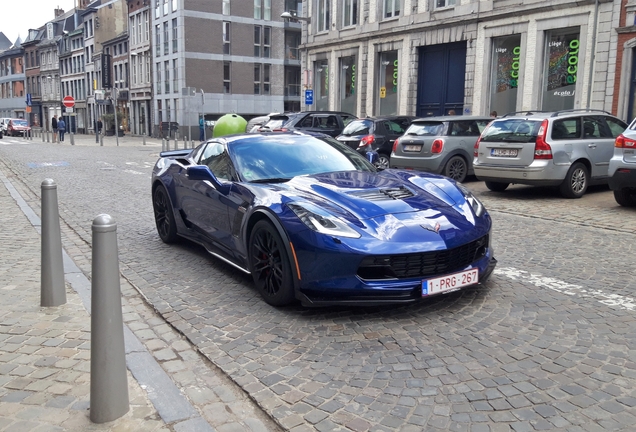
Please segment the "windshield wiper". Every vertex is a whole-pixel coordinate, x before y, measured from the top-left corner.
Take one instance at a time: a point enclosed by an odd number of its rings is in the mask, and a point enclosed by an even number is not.
[[[248,181],[251,183],[282,183],[287,182],[291,180],[290,178],[267,178],[263,179],[259,179]]]

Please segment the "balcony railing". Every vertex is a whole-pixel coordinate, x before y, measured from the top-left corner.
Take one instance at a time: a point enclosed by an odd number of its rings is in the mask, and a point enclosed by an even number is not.
[[[299,84],[286,84],[284,90],[284,96],[296,97],[300,97],[301,93],[301,85]]]
[[[299,60],[300,62],[300,51],[298,47],[286,46],[285,47],[285,58],[289,60]]]

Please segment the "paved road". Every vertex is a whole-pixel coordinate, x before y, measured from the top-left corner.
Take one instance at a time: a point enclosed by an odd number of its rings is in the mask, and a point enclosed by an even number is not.
[[[181,332],[283,428],[294,431],[369,430],[525,431],[555,429],[575,431],[630,430],[636,422],[636,303],[632,297],[636,284],[632,275],[636,225],[635,210],[619,208],[606,188],[598,187],[579,200],[564,200],[551,190],[514,186],[504,193],[488,192],[480,181],[466,183],[487,205],[495,222],[494,244],[500,265],[488,285],[430,299],[417,305],[379,308],[349,308],[309,309],[296,306],[276,309],[264,304],[245,275],[207,255],[201,247],[186,243],[167,247],[155,232],[149,193],[150,169],[161,147],[154,145],[101,146],[30,143],[0,144],[1,168],[31,189],[30,204],[38,208],[39,185],[45,177],[57,181],[61,216],[76,244],[74,257],[84,272],[90,274],[90,223],[98,213],[110,213],[117,221],[122,275],[146,297],[163,318]]]

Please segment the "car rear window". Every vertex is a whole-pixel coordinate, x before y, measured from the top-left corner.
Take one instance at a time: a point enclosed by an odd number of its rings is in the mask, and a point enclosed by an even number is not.
[[[425,136],[436,136],[441,134],[443,130],[443,122],[432,122],[420,122],[412,123],[408,128],[404,134],[410,135]]]
[[[502,119],[493,121],[483,132],[481,136],[481,141],[492,142],[501,142],[505,141],[514,142],[528,142],[535,141],[541,122],[537,120],[521,119]]]
[[[289,120],[288,117],[278,117],[274,118],[271,118],[262,126],[271,130],[277,129],[282,127],[284,123],[285,123]]]
[[[357,135],[369,134],[372,128],[373,124],[372,120],[355,120],[348,124],[343,130],[342,135],[350,136]]]

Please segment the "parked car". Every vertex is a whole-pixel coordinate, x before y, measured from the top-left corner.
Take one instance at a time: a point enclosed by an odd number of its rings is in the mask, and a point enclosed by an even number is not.
[[[26,136],[31,129],[27,124],[27,121],[24,119],[10,119],[7,126],[7,135],[12,136]]]
[[[402,136],[395,141],[393,146],[390,164],[391,168],[412,169],[442,174],[459,182],[463,182],[467,176],[473,174],[472,162],[474,146],[480,134],[492,119],[491,117],[481,116],[438,116],[415,119]]]
[[[258,132],[277,132],[288,131],[294,129],[310,132],[316,132],[326,134],[335,137],[341,134],[345,126],[351,121],[358,118],[352,114],[343,112],[321,111],[304,111],[306,112],[288,113],[270,116],[270,120],[260,128]]]
[[[634,119],[624,132],[616,138],[613,157],[610,159],[608,172],[609,178],[609,186],[613,191],[616,202],[622,206],[636,206],[636,119]]]
[[[0,118],[0,132],[5,135],[7,134],[7,128],[9,120],[11,120],[11,118]]]
[[[363,156],[328,136],[297,131],[283,133],[245,134],[214,138],[193,149],[162,152],[152,173],[152,200],[158,235],[164,242],[171,243],[182,237],[203,245],[211,254],[252,276],[255,286],[267,303],[277,306],[298,300],[309,306],[332,304],[365,305],[414,302],[433,295],[445,293],[486,281],[496,265],[491,244],[491,218],[481,202],[466,188],[450,179],[432,174],[378,169]]]
[[[247,122],[246,129],[246,133],[258,133],[259,129],[265,124],[269,121],[271,116],[281,114],[279,113],[271,113],[267,115],[258,116],[251,119]]]
[[[483,132],[474,150],[474,168],[477,179],[485,181],[488,188],[493,191],[503,191],[512,183],[531,185],[558,186],[562,195],[567,198],[579,198],[584,195],[590,184],[602,184],[608,182],[608,166],[614,152],[614,142],[627,126],[625,122],[603,111],[586,109],[576,109],[553,112],[535,112],[513,113],[494,120]]]
[[[363,154],[370,150],[375,151],[379,154],[378,161],[376,165],[380,168],[388,168],[393,144],[396,139],[403,134],[415,117],[411,116],[386,116],[384,117],[368,117],[364,119],[358,119],[350,122],[336,139]]]

